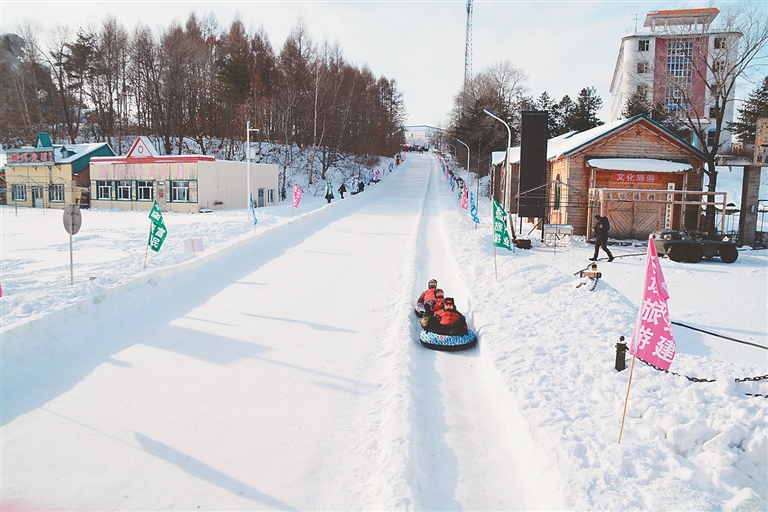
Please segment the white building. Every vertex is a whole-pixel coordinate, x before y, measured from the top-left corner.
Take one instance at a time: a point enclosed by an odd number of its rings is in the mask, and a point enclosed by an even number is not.
[[[652,11],[646,15],[643,30],[637,30],[623,37],[616,64],[611,85],[611,121],[623,118],[623,111],[629,97],[636,92],[644,93],[652,105],[661,105],[669,112],[688,110],[704,126],[711,124],[707,141],[690,140],[695,147],[706,143],[710,148],[713,142],[715,105],[705,84],[718,72],[738,57],[738,43],[742,34],[738,32],[713,30],[710,26],[720,12],[715,8]],[[729,122],[733,122],[735,89],[731,91],[725,106],[723,131],[720,140],[723,144],[722,149],[729,147],[731,142],[731,133],[725,130]],[[685,86],[685,92],[681,94],[680,85]],[[668,87],[673,82],[677,87]]]

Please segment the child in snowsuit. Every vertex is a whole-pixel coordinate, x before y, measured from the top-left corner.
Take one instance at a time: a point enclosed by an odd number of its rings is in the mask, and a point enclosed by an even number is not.
[[[437,288],[437,282],[435,279],[431,279],[428,283],[428,289],[422,293],[417,301],[419,303],[424,304],[428,301],[435,300],[435,292]]]
[[[442,310],[445,297],[443,289],[436,288],[434,294],[434,299],[428,300],[424,304],[426,313],[433,313],[439,310]]]
[[[468,332],[465,316],[456,310],[453,297],[444,298],[443,309],[435,311],[431,314],[425,314],[421,321],[422,327],[426,330],[445,335],[455,335],[462,336]]]

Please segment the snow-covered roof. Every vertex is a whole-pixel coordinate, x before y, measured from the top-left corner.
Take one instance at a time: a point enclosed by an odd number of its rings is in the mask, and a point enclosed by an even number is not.
[[[67,145],[63,146],[67,151],[74,153],[69,156],[63,158],[59,157],[61,151],[54,151],[55,157],[55,164],[63,164],[70,163],[82,157],[87,154],[94,152],[103,147],[108,146],[108,143],[83,143],[85,144]]]
[[[648,158],[587,158],[588,165],[594,168],[601,169],[622,171],[645,172],[680,172],[689,170],[693,168],[689,162],[685,162]]]
[[[691,151],[701,153],[698,149],[692,146],[686,141],[668,130],[654,121],[642,115],[638,115],[628,119],[621,119],[581,132],[572,132],[556,137],[552,138],[547,141],[547,160],[554,160],[574,152],[600,138],[612,132],[640,121],[644,119],[648,122],[656,126],[690,148]],[[520,146],[511,149],[510,156],[511,163],[518,163],[520,160]]]

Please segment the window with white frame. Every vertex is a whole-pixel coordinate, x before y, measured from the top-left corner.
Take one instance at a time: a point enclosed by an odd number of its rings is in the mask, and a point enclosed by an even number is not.
[[[64,184],[52,184],[49,188],[49,198],[50,202],[64,202]]]
[[[122,180],[116,182],[117,192],[117,200],[122,200],[131,201],[131,191],[132,185],[131,181]]]
[[[713,62],[713,67],[712,65],[713,72],[717,73],[721,73],[725,71],[726,69],[726,63],[724,59],[718,59]]]
[[[275,193],[274,195],[275,190],[273,189],[268,189],[267,194],[267,200],[268,204],[271,204],[275,202],[274,197]]]
[[[102,200],[111,200],[112,196],[112,181],[97,181],[97,199]]]
[[[18,202],[25,202],[27,199],[27,195],[26,186],[22,184],[17,185],[12,185],[12,200]]]
[[[189,181],[171,181],[171,202],[189,202]]]
[[[637,73],[640,74],[645,74],[649,72],[649,63],[647,62],[638,62],[637,67]]]
[[[638,42],[638,51],[649,51],[650,41],[649,39],[640,39]]]
[[[137,181],[137,201],[149,201],[153,200],[153,181]]]

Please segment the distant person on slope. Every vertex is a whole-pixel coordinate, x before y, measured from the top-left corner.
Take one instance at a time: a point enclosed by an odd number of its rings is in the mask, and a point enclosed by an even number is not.
[[[342,183],[338,189],[338,191],[340,194],[341,199],[344,199],[344,193],[347,192],[347,189],[344,183]]]
[[[332,183],[329,181],[327,185],[327,189],[326,193],[325,198],[327,201],[327,203],[331,203],[331,202],[334,197],[332,187]]]

